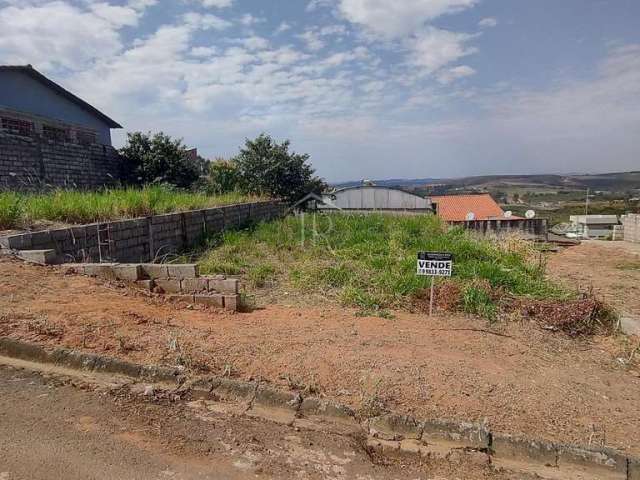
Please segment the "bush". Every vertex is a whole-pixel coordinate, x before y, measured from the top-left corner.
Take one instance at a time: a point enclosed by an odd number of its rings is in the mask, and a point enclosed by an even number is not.
[[[222,159],[217,159],[209,164],[207,176],[204,187],[208,193],[219,194],[227,193],[239,190],[239,174],[237,166],[234,162]]]
[[[154,135],[150,133],[135,132],[127,134],[127,145],[120,149],[120,154],[125,158],[125,171],[123,175],[128,183],[145,185],[150,184],[160,184],[164,183],[183,188],[191,187],[201,176],[203,166],[201,159],[191,159],[181,140],[175,140],[161,132]]]

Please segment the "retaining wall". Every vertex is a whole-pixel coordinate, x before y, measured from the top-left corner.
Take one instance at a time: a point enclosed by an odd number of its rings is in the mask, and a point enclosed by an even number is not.
[[[624,233],[624,240],[628,242],[640,243],[640,214],[627,214],[622,217],[622,221]]]
[[[273,219],[281,216],[285,213],[286,205],[279,201],[267,201],[232,205],[220,207],[132,219],[76,226],[68,228],[28,233],[4,237],[0,237],[0,246],[14,250],[41,250],[54,249],[61,262],[125,262],[129,263],[148,262],[159,259],[168,254],[174,254],[197,245],[206,236],[245,226],[253,222]]]

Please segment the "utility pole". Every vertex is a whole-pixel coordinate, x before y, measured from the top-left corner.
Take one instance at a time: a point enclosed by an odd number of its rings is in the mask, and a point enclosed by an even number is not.
[[[588,187],[586,191],[585,209],[585,215],[588,215],[589,201],[589,193],[590,189]]]

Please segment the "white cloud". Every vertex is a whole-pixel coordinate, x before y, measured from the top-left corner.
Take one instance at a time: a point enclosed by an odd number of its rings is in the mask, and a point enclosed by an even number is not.
[[[447,84],[452,82],[458,79],[474,75],[476,72],[472,67],[465,65],[458,66],[440,71],[437,75],[438,81],[443,84]]]
[[[410,58],[410,62],[414,65],[421,68],[424,73],[432,73],[449,64],[465,56],[475,52],[474,47],[466,47],[465,43],[473,37],[472,35],[452,32],[431,27],[427,27],[410,38],[407,42],[407,46],[411,49]]]
[[[139,14],[134,8],[115,6],[105,3],[94,3],[90,7],[94,14],[110,23],[116,27],[125,26],[136,26],[138,22]]]
[[[333,4],[333,0],[310,0],[306,7],[306,11],[309,12],[313,12],[319,9],[320,8],[328,7],[332,5]]]
[[[232,6],[234,0],[201,0],[202,5],[205,7],[223,8],[227,8]]]
[[[183,20],[186,25],[198,29],[204,29],[223,30],[232,26],[231,22],[230,22],[212,14],[202,14],[195,12],[188,12],[183,15]]]
[[[479,28],[490,28],[494,27],[498,25],[498,20],[492,17],[482,18],[478,23]]]
[[[349,0],[339,0],[339,10],[344,17],[351,22],[362,26],[369,32],[389,38],[396,38],[405,36],[417,30],[427,22],[443,15],[457,12],[475,5],[479,0]]]
[[[158,3],[158,0],[129,0],[128,4],[127,5],[132,8],[139,11],[143,11],[147,8],[154,6]]]
[[[265,20],[264,18],[256,17],[249,13],[246,13],[240,17],[239,21],[242,25],[247,26],[252,26],[259,23],[263,23]]]
[[[203,46],[193,47],[190,51],[190,55],[196,57],[200,57],[204,58],[206,57],[210,57],[214,55],[218,52],[217,48],[212,46],[207,47]]]
[[[292,28],[290,24],[286,22],[281,22],[277,28],[274,33],[277,35],[278,34],[282,33],[291,29]]]
[[[39,6],[10,6],[0,9],[0,63],[15,64],[32,64],[37,68],[47,70],[58,67],[78,69],[98,58],[112,56],[123,48],[118,30],[123,26],[134,22],[134,14],[124,7],[105,8],[103,3],[97,7],[98,12],[84,10],[60,1],[52,1]]]
[[[317,32],[311,29],[309,29],[303,33],[296,36],[304,41],[306,45],[308,50],[313,51],[319,51],[325,47],[325,42]]]
[[[248,50],[254,51],[255,50],[263,50],[269,47],[269,41],[263,37],[255,36],[245,38],[237,40]]]

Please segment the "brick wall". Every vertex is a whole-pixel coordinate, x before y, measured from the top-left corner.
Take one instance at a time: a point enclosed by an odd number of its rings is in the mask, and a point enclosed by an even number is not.
[[[164,255],[176,253],[197,245],[205,235],[220,233],[229,229],[239,228],[249,223],[277,218],[285,213],[286,205],[278,201],[268,201],[235,205],[110,222],[76,226],[69,228],[30,233],[0,238],[0,246],[17,250],[30,250],[53,249],[67,262],[96,262],[100,261],[129,262],[147,262],[162,258]],[[102,248],[98,244],[99,234],[102,241]]]
[[[58,142],[37,136],[29,137],[9,134],[0,130],[0,188],[23,189],[36,188],[47,185],[54,186],[65,186],[79,188],[93,188],[112,184],[119,180],[121,160],[114,147],[96,144],[84,145],[68,142]]]

